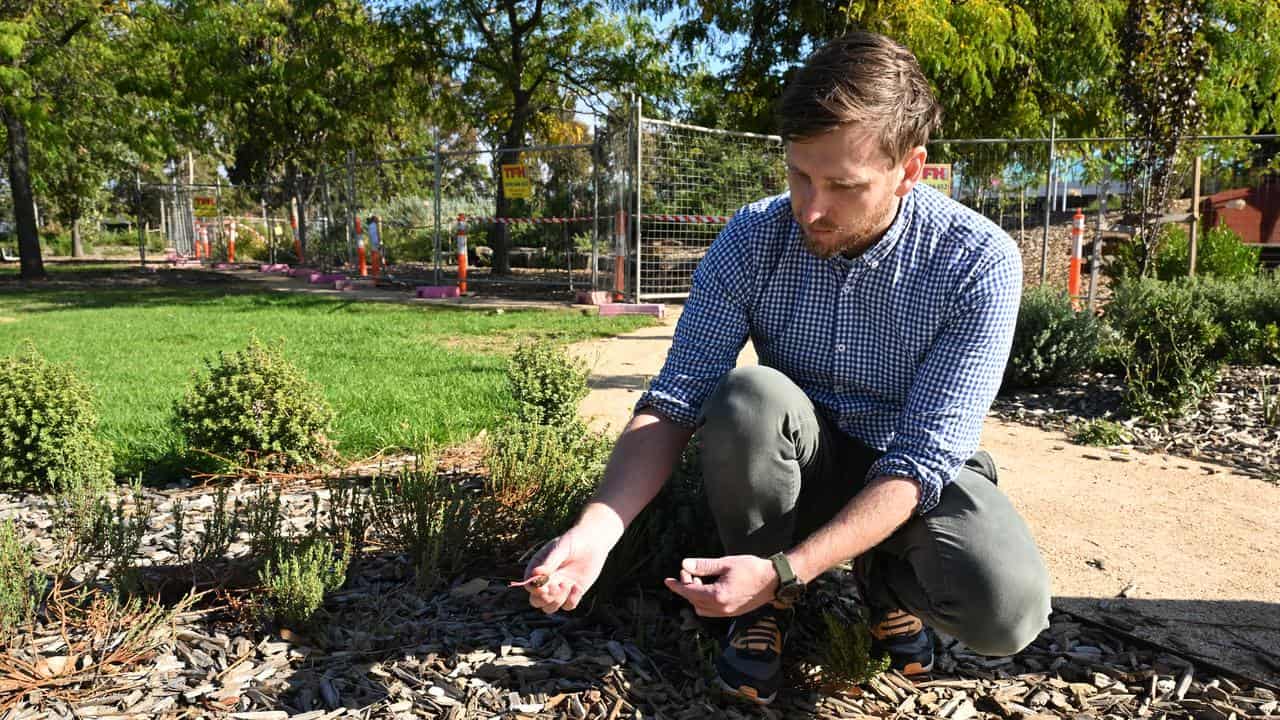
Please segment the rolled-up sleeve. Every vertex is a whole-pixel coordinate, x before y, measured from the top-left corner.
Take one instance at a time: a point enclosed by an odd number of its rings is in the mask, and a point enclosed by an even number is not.
[[[896,476],[916,479],[921,490],[918,512],[927,513],[937,505],[943,488],[954,480],[962,465],[976,450],[986,414],[998,390],[1009,353],[1020,300],[1022,280],[1021,260],[1015,249],[1009,248],[985,259],[961,287],[938,336],[912,381],[904,408],[895,425],[894,436],[886,451],[871,467],[867,477]]]
[[[636,411],[647,409],[685,427],[694,428],[702,405],[721,379],[733,368],[748,336],[750,300],[755,282],[754,263],[749,251],[750,223],[740,214],[735,216],[717,238],[699,264],[693,276],[690,294],[681,316],[664,366],[637,403]]]

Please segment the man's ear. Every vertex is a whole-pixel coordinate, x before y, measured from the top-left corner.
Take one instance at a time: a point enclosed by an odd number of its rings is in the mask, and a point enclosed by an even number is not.
[[[895,190],[895,195],[902,197],[908,194],[921,177],[927,160],[927,149],[923,146],[916,146],[909,151],[903,163],[903,177]]]

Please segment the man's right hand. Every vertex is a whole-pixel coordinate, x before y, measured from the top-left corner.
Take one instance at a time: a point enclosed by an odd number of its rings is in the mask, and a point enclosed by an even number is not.
[[[532,606],[550,614],[562,609],[573,610],[598,578],[612,545],[580,523],[547,544],[531,559],[526,569],[525,579],[541,576],[548,579],[541,586],[526,585]]]

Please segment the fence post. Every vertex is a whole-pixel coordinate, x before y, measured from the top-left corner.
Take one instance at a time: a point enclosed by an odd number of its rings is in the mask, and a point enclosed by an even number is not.
[[[1104,170],[1102,188],[1099,193],[1099,206],[1097,220],[1096,234],[1091,252],[1090,277],[1087,308],[1091,314],[1096,310],[1096,298],[1100,269],[1103,240],[1102,235],[1110,182],[1110,170],[1108,165]]]
[[[1202,156],[1197,147],[1193,168],[1193,199],[1191,211],[1192,218],[1189,234],[1189,277],[1194,277],[1196,273],[1198,241],[1198,233],[1200,222],[1201,186]]]
[[[1041,259],[1040,267],[1039,284],[1044,285],[1047,275],[1047,269],[1049,237],[1052,207],[1052,186],[1054,175],[1053,169],[1055,156],[1056,120],[1051,118],[1051,131],[1049,144],[1045,186],[1045,203],[1044,224],[1042,236]]]
[[[357,201],[356,187],[354,150],[348,148],[345,160],[348,191],[348,196],[346,225],[354,238],[358,238],[360,234],[359,221],[359,205]]]
[[[635,138],[636,144],[635,159],[636,163],[635,172],[635,210],[634,214],[636,231],[635,276],[635,285],[633,293],[633,302],[640,302],[642,289],[642,276],[641,272],[642,252],[642,231],[643,227],[642,202],[643,173],[642,166],[643,120],[642,99],[635,95],[636,115]]]
[[[467,238],[468,226],[464,214],[459,213],[457,223],[457,268],[458,290],[461,295],[467,294],[467,263],[468,255]]]
[[[440,262],[441,244],[441,204],[442,176],[442,154],[440,145],[438,141],[435,147],[434,198],[434,222],[433,245],[434,277],[433,284],[439,286],[441,282],[441,266]]]
[[[596,126],[593,124],[592,132],[593,146],[591,151],[592,163],[592,244],[590,259],[591,266],[590,275],[590,290],[599,290],[597,272],[598,258],[599,222],[599,167],[602,151]]]
[[[146,231],[143,214],[143,197],[142,188],[140,180],[140,172],[135,171],[135,191],[137,200],[136,205],[136,218],[139,236],[139,243],[140,263],[142,268],[146,269]]]

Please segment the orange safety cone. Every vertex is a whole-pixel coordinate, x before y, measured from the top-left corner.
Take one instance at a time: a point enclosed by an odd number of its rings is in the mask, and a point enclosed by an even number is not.
[[[1068,293],[1077,310],[1080,306],[1083,241],[1085,217],[1081,210],[1077,209],[1072,221],[1071,233],[1072,243],[1072,252],[1069,263],[1068,286]]]

